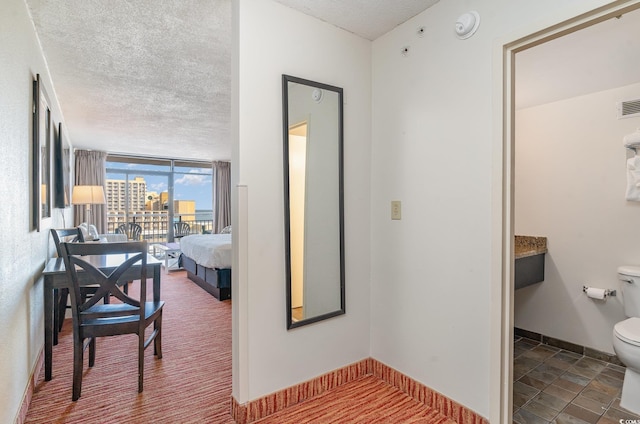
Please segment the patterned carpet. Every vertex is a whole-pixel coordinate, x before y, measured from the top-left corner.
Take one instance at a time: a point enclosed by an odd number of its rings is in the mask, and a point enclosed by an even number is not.
[[[137,336],[128,335],[97,339],[96,365],[90,370],[87,365],[88,350],[85,353],[85,366],[81,398],[76,402],[71,402],[72,372],[72,344],[71,319],[65,321],[59,344],[53,349],[53,379],[45,383],[43,370],[40,375],[26,419],[26,423],[233,423],[230,413],[231,379],[231,301],[220,302],[187,279],[185,271],[168,273],[162,272],[162,299],[166,301],[163,316],[163,359],[157,360],[153,355],[153,348],[149,347],[145,352],[144,393],[137,394]]]
[[[255,422],[257,424],[307,423],[320,424],[410,424],[454,424],[456,423],[435,410],[426,406],[411,398],[404,393],[372,375],[369,375],[338,387],[312,399],[293,406]]]
[[[137,337],[129,335],[97,339],[96,365],[90,370],[87,365],[88,352],[85,352],[85,366],[81,398],[76,402],[71,402],[72,370],[72,343],[71,320],[67,319],[53,352],[53,380],[44,382],[44,370],[40,374],[25,423],[181,423],[231,424],[231,301],[220,302],[187,279],[185,272],[162,273],[162,299],[166,301],[163,318],[163,359],[157,360],[153,355],[152,346],[145,351],[144,393],[137,394]],[[341,423],[411,423],[448,424],[455,423],[434,410],[423,405],[374,376],[366,376],[261,420],[259,424],[314,423],[318,424]],[[135,282],[130,292],[134,294],[137,288]]]

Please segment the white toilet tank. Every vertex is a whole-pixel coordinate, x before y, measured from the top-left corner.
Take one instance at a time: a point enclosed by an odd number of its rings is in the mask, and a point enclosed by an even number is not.
[[[620,266],[618,269],[618,278],[620,281],[622,295],[622,299],[624,306],[624,312],[627,317],[640,317],[640,266]]]

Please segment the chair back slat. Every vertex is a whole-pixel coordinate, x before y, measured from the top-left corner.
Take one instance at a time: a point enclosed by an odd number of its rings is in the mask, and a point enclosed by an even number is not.
[[[142,232],[142,228],[139,224],[133,223],[120,224],[116,229],[116,233],[125,234],[129,240],[141,240]]]
[[[57,256],[62,258],[62,253],[60,247],[60,243],[69,241],[76,242],[84,242],[83,234],[79,227],[74,228],[56,229],[50,229],[51,234],[56,250]]]
[[[117,298],[123,303],[138,308],[140,317],[144,317],[144,304],[146,300],[147,258],[147,242],[130,242],[104,243],[60,243],[66,269],[71,296],[73,319],[81,325],[84,320],[95,318],[94,314],[86,314],[86,311],[90,310],[105,296],[110,294]],[[135,299],[123,293],[117,283],[126,275],[126,281],[141,279],[140,299]],[[88,284],[94,284],[99,286],[95,295],[87,299],[83,299],[80,292],[80,286]],[[104,268],[108,257],[112,256],[117,255],[123,259],[107,273],[102,271],[99,266]]]
[[[70,256],[70,262],[77,268],[82,268],[98,286],[97,291],[93,294],[94,299],[89,299],[80,306],[81,312],[92,307],[106,296],[112,295],[125,303],[135,306],[139,306],[139,301],[131,297],[124,293],[118,284],[123,274],[128,271],[131,266],[142,260],[143,256],[141,253],[128,259],[107,275],[97,268],[92,264],[77,256]],[[142,277],[142,269],[139,276]]]
[[[188,223],[181,221],[174,223],[174,238],[180,238],[190,234],[190,226]]]

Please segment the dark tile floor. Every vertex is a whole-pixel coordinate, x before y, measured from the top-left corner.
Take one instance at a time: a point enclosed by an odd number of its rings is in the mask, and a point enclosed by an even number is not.
[[[625,368],[568,351],[542,344],[529,339],[516,337],[514,342],[513,391],[513,422],[519,424],[555,423],[560,424],[618,424],[627,420],[637,420],[640,424],[640,416],[623,409],[619,404]]]

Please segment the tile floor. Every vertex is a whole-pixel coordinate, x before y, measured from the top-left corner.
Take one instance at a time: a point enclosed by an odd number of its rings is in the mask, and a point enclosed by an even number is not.
[[[516,337],[514,344],[513,422],[519,424],[555,423],[560,424],[618,424],[630,420],[637,420],[640,424],[640,416],[625,410],[619,405],[624,372],[624,367],[609,363],[543,344],[526,338]]]

